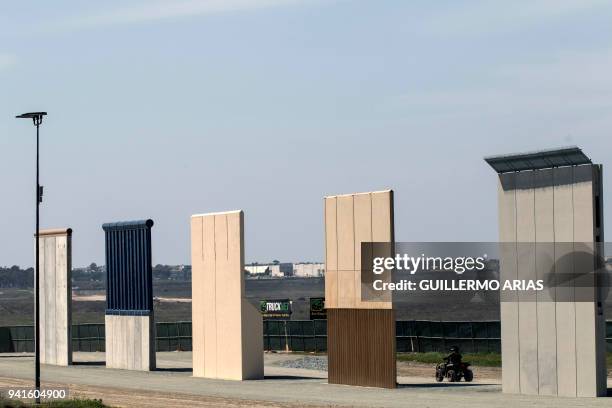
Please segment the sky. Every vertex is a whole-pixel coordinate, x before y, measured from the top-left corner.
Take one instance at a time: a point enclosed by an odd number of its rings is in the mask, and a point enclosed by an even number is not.
[[[484,156],[577,145],[595,162],[612,168],[612,2],[589,0],[472,1],[242,0],[111,1],[95,2],[25,0],[0,3],[0,265],[33,265],[35,130],[31,123],[13,118],[18,113],[43,110],[49,113],[41,127],[41,182],[46,188],[41,211],[42,227],[73,227],[73,266],[104,262],[103,222],[153,218],[153,263],[190,264],[189,221],[192,214],[239,209],[245,210],[246,261],[322,261],[324,253],[323,196],[392,188],[395,192],[395,224],[397,241],[495,241],[497,237],[497,196],[495,172],[482,160]],[[612,202],[611,190],[604,185],[604,202]],[[605,211],[605,226],[610,231],[612,216]]]

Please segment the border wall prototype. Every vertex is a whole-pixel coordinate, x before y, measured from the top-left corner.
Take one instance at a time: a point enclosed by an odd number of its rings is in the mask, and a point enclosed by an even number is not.
[[[600,244],[603,240],[602,167],[594,164],[577,148],[564,149],[508,156],[499,156],[485,159],[498,173],[499,226],[501,279],[543,279],[564,282],[535,295],[522,293],[502,294],[501,309],[501,324],[503,393],[592,397],[606,395],[605,319],[602,293],[591,272],[601,266]],[[586,283],[583,278],[592,280]]]
[[[389,388],[396,388],[396,371],[395,314],[392,301],[362,301],[361,256],[361,242],[394,242],[393,191],[383,191],[325,197],[325,247],[326,251],[325,298],[328,320],[328,383]]]
[[[106,367],[113,368],[147,371],[155,369],[156,365],[155,346],[155,329],[153,307],[151,250],[151,234],[152,220],[103,224],[106,242],[106,267],[107,281],[105,327]]]
[[[263,323],[261,314],[245,297],[244,266],[244,218],[242,210],[229,212],[195,215],[191,219],[192,271],[192,318],[193,376],[200,377],[237,380],[256,379],[263,379]]]
[[[71,245],[72,231],[69,227],[62,229],[49,229],[40,231],[39,248],[40,257],[39,261],[40,313],[40,360],[42,364],[66,366],[72,364],[72,350],[71,297],[72,287],[71,283],[72,261]]]

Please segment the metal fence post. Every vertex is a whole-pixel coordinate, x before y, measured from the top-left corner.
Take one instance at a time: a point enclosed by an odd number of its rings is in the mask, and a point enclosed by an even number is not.
[[[288,334],[287,327],[287,320],[283,320],[284,324],[285,342],[285,351],[288,352],[290,351],[289,346]]]

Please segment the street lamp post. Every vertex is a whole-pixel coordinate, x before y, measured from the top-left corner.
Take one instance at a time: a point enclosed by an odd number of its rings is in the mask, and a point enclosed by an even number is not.
[[[35,387],[37,391],[36,398],[36,403],[40,404],[40,336],[39,332],[40,324],[40,314],[39,293],[40,289],[39,284],[39,235],[40,231],[39,218],[39,206],[42,201],[43,189],[39,182],[39,127],[42,122],[43,116],[48,114],[45,112],[31,112],[15,116],[18,118],[32,119],[36,128],[36,209],[35,264],[34,268],[35,272],[34,276],[35,298]]]

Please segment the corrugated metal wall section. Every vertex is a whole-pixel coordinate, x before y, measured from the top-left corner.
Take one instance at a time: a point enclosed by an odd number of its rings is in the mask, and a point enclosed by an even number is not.
[[[106,248],[107,300],[106,315],[151,315],[153,308],[151,247],[151,228],[154,222],[150,220],[110,223],[104,224]]]
[[[396,387],[396,333],[395,312],[390,309],[327,309],[328,321],[328,383],[338,384],[392,388]]]

